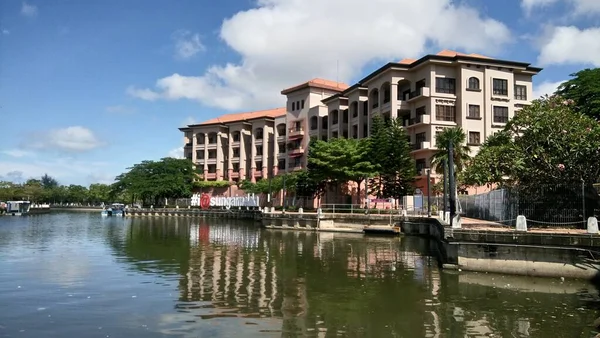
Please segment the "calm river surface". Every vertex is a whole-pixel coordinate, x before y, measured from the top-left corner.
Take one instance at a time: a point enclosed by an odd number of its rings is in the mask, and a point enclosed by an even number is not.
[[[263,230],[253,224],[168,218],[142,219],[102,219],[98,213],[57,213],[28,217],[0,217],[0,337],[389,337],[591,337],[596,333],[590,324],[600,315],[597,291],[583,282],[512,277],[484,274],[441,272],[438,268],[434,245],[423,239]]]

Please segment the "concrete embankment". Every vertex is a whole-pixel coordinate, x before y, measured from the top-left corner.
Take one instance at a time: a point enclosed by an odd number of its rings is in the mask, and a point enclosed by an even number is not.
[[[209,218],[217,218],[236,219],[253,220],[260,221],[262,212],[259,210],[218,210],[214,209],[212,210],[190,209],[138,209],[134,210],[128,210],[126,213],[126,217],[186,217]]]

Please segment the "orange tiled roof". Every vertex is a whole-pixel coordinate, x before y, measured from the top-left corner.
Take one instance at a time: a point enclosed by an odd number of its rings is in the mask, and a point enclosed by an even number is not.
[[[273,109],[250,112],[237,113],[229,114],[222,115],[216,118],[211,119],[198,124],[194,124],[197,126],[200,125],[221,124],[241,121],[245,121],[260,118],[273,118],[283,116],[286,114],[286,108],[284,107],[282,108],[277,108]]]
[[[490,57],[474,53],[468,54],[463,53],[455,51],[445,49],[434,55],[446,57],[465,56],[477,58],[487,59],[491,59]],[[417,59],[407,58],[403,59],[397,63],[401,64],[409,65],[417,61]]]
[[[337,91],[341,92],[349,87],[347,84],[338,82],[319,78],[315,78],[311,80],[289,88],[282,90],[281,94],[286,95],[284,94],[290,93],[303,88],[310,87],[326,89]]]

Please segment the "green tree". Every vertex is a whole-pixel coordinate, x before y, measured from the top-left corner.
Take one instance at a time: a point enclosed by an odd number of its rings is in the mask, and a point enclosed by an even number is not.
[[[600,156],[600,124],[591,117],[577,111],[578,107],[557,95],[533,101],[531,105],[517,112],[501,133],[485,142],[480,151],[473,159],[466,176],[477,183],[497,184],[508,186],[518,187],[520,193],[529,197],[537,195],[540,203],[552,203],[558,206],[559,200],[543,201],[542,198],[570,198],[580,193],[582,181],[586,188],[586,211],[591,212],[598,207],[598,195],[592,185],[600,180],[600,167],[596,164]],[[559,196],[540,193],[540,188],[550,186],[572,186]]]
[[[194,180],[198,177],[191,161],[186,159],[164,158],[158,161],[144,161],[131,167],[128,172],[122,174],[116,177],[116,181],[111,187],[111,193],[115,196],[119,194],[125,194],[131,198],[131,201],[138,199],[158,205],[166,198],[181,198],[191,196],[193,187]]]
[[[342,183],[350,181],[354,182],[358,185],[367,178],[376,174],[376,167],[370,160],[370,143],[368,139],[360,139],[362,140],[339,138],[334,138],[327,142],[320,140],[312,140],[309,149],[308,160],[309,166],[308,168],[315,183],[329,182]]]
[[[380,116],[374,116],[372,123],[372,135],[369,140],[370,144],[370,158],[375,167],[377,173],[371,181],[370,188],[378,197],[398,199],[413,192],[416,173],[416,167],[413,158],[410,156],[411,148],[401,119],[395,119],[384,121]]]
[[[434,170],[439,173],[443,173],[443,163],[448,161],[448,151],[449,143],[452,142],[453,146],[453,157],[455,169],[455,173],[457,174],[463,171],[467,166],[471,158],[470,155],[470,148],[466,143],[466,135],[464,131],[461,127],[456,127],[452,128],[446,128],[435,137],[437,150],[431,158],[431,164]]]
[[[91,203],[98,204],[103,202],[110,203],[111,187],[106,184],[96,183],[90,185],[88,191],[88,201]]]
[[[44,174],[41,178],[41,184],[44,189],[52,189],[58,187],[59,185],[58,181],[54,178],[48,175],[49,174]]]
[[[88,201],[89,195],[89,191],[87,187],[80,185],[79,185],[72,184],[67,187],[66,188],[66,200],[71,203],[84,203]]]
[[[579,112],[600,121],[600,68],[595,68],[593,69],[584,69],[576,73],[569,75],[573,78],[561,84],[555,93],[567,100],[572,100],[574,103],[574,109]]]

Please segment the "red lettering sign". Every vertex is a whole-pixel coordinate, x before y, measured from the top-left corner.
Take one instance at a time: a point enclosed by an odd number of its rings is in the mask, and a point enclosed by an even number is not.
[[[205,193],[204,192],[201,196],[200,201],[200,207],[203,209],[209,209],[210,205],[210,199],[211,199],[209,195]]]

